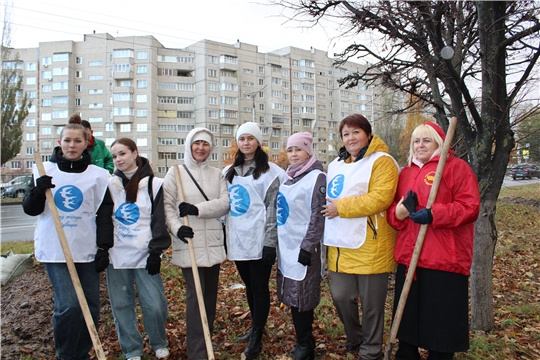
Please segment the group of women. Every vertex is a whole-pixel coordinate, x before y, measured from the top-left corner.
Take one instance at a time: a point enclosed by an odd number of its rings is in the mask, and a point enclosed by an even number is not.
[[[226,258],[233,261],[244,284],[252,323],[250,331],[238,340],[246,340],[245,359],[256,359],[262,351],[262,340],[270,308],[269,279],[277,258],[277,294],[279,301],[290,307],[298,345],[290,353],[295,360],[315,358],[314,311],[320,300],[320,280],[327,267],[330,273],[330,292],[347,337],[343,351],[357,351],[361,360],[382,358],[384,314],[389,275],[397,266],[395,299],[399,299],[420,224],[430,224],[398,335],[400,342],[395,359],[420,359],[418,347],[429,349],[429,359],[451,359],[454,352],[468,349],[467,310],[467,282],[472,256],[474,222],[478,216],[479,198],[476,176],[462,159],[449,156],[437,199],[431,208],[425,208],[445,136],[441,128],[432,122],[418,126],[412,134],[408,164],[400,173],[385,143],[373,133],[367,118],[357,114],[343,118],[338,129],[344,145],[326,173],[314,154],[311,133],[299,132],[289,137],[286,148],[289,165],[285,172],[270,161],[262,146],[262,134],[256,123],[245,123],[235,132],[238,149],[232,164],[222,171],[209,165],[215,142],[211,131],[196,127],[187,135],[184,165],[171,167],[163,180],[154,177],[147,159],[140,156],[133,140],[120,138],[110,146],[116,171],[110,179],[107,172],[91,164],[84,127],[70,123],[62,129],[60,141],[42,175],[34,170],[34,180],[22,204],[28,215],[39,215],[35,239],[36,259],[44,262],[55,293],[53,326],[57,359],[88,359],[91,343],[56,234],[51,233],[52,219],[44,194],[51,188],[94,322],[99,317],[99,272],[106,270],[108,290],[119,341],[126,359],[141,360],[144,344],[138,328],[135,307],[135,284],[150,345],[159,359],[169,357],[165,326],[168,309],[160,274],[161,253],[173,243],[172,263],[181,268],[186,284],[186,335],[187,357],[191,360],[207,359],[207,355],[188,243],[193,245],[210,332],[215,319],[220,265]],[[226,215],[226,244],[222,219]]]

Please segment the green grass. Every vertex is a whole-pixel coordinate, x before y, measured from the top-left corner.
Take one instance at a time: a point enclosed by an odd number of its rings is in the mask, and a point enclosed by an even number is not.
[[[1,243],[1,251],[0,251],[2,254],[7,252],[10,250],[15,254],[29,254],[33,253],[34,249],[34,241],[32,240],[30,241],[7,242]]]

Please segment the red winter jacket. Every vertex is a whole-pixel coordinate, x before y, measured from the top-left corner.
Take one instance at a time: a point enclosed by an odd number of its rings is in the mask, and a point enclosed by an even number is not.
[[[417,267],[458,273],[469,276],[472,259],[474,239],[474,223],[479,215],[480,199],[477,178],[468,164],[461,159],[449,156],[446,163],[436,199],[432,207],[433,222],[428,227]],[[388,210],[388,221],[398,232],[394,254],[397,263],[409,266],[421,224],[414,223],[410,218],[405,218],[402,222],[395,217],[395,209],[400,199],[406,196],[407,191],[411,189],[418,195],[418,210],[426,206],[439,158],[438,156],[427,162],[421,169],[414,163],[406,167],[400,172],[398,187],[393,204]]]

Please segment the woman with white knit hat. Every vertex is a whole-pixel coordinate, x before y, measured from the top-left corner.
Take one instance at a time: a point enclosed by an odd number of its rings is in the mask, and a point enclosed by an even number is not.
[[[227,247],[229,260],[235,261],[238,271],[246,287],[246,293],[252,319],[252,328],[247,337],[249,341],[244,353],[248,360],[257,358],[262,350],[262,336],[270,308],[270,294],[268,286],[271,270],[276,258],[277,233],[276,210],[277,195],[280,184],[285,178],[284,171],[276,165],[269,162],[268,156],[262,148],[262,134],[257,124],[250,122],[239,127],[236,134],[238,149],[233,164],[227,167],[223,171],[229,191],[230,209],[227,221]]]
[[[324,218],[322,214],[323,207],[326,203],[326,177],[321,163],[312,152],[312,135],[307,132],[301,132],[291,135],[287,142],[287,157],[290,164],[286,172],[288,180],[280,186],[278,198],[278,260],[277,289],[278,300],[291,307],[292,317],[297,339],[297,346],[292,352],[293,360],[309,360],[314,359],[315,342],[312,331],[312,327],[315,309],[319,303],[322,260],[321,253],[321,243],[324,231]]]

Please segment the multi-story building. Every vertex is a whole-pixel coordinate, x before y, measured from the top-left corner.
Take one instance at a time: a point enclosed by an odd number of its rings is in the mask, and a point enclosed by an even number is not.
[[[258,46],[237,42],[233,45],[204,40],[182,49],[165,48],[154,36],[123,37],[115,38],[108,34],[87,34],[81,42],[70,41],[42,42],[38,48],[14,49],[19,56],[18,68],[23,78],[23,88],[32,102],[29,114],[23,125],[23,142],[20,154],[5,165],[3,172],[30,172],[34,151],[39,150],[43,160],[47,160],[70,114],[77,112],[91,123],[95,136],[104,140],[108,146],[117,138],[128,137],[136,141],[141,155],[149,158],[159,176],[163,176],[167,167],[183,160],[186,134],[195,127],[206,127],[216,135],[216,150],[212,156],[212,165],[222,167],[233,142],[236,128],[244,122],[255,121],[262,129],[264,144],[274,158],[283,150],[288,137],[294,132],[309,131],[314,136],[313,149],[325,166],[336,156],[339,144],[338,125],[342,118],[353,113],[361,113],[374,122],[378,116],[380,90],[363,84],[348,90],[339,87],[338,80],[362,65],[352,63],[337,68],[325,52],[312,48],[308,50],[288,47],[267,53],[258,52]]]

